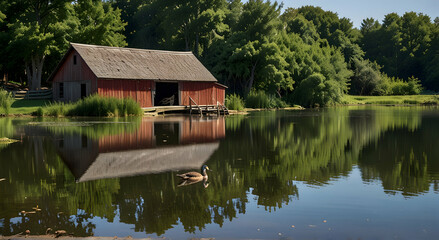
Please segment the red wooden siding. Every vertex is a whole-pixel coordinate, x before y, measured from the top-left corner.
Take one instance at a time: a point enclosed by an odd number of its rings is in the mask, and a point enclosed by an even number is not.
[[[145,80],[139,80],[117,79],[98,79],[98,93],[103,96],[113,97],[120,98],[125,98],[130,97],[137,101],[143,107],[152,107],[152,99],[151,90],[153,81]]]
[[[99,138],[99,153],[123,151],[137,149],[143,149],[156,147],[156,138],[154,134],[154,121],[143,119],[138,130],[134,132],[129,132],[115,135],[107,136]],[[206,121],[191,121],[187,120],[179,122],[181,127],[181,134],[179,144],[186,144],[199,143],[214,142],[225,137],[225,122],[224,118],[218,118],[218,119]]]
[[[155,146],[154,127],[154,122],[150,121],[142,121],[140,125],[138,130],[132,133],[126,133],[115,135],[107,136],[99,138],[99,153],[109,152],[113,152],[129,150],[150,148]]]
[[[224,118],[220,118],[210,121],[185,121],[181,124],[183,125],[182,134],[180,141],[181,144],[200,143],[211,142],[216,141],[225,137],[225,123]]]
[[[221,85],[216,84],[215,87],[215,89],[217,93],[216,98],[217,96],[217,101],[224,105],[225,103],[225,89],[227,88]]]
[[[180,84],[181,101],[180,101],[182,105],[190,105],[189,96],[199,105],[216,105],[218,100],[222,104],[224,104],[224,92],[225,88],[220,86],[213,82],[206,83],[202,82],[181,82]]]
[[[96,76],[81,57],[75,50],[71,50],[68,54],[62,64],[58,69],[52,79],[53,83],[53,88],[54,100],[71,101],[75,101],[81,98],[81,84],[86,84],[86,94],[91,94],[96,92],[97,88],[96,84],[97,82],[97,78]],[[64,97],[60,98],[59,88],[59,83],[64,83]],[[76,64],[74,64],[74,56],[76,56]]]
[[[53,82],[69,82],[76,81],[74,82],[88,81],[92,81],[92,91],[96,89],[96,80],[97,78],[78,53],[74,50],[69,53],[69,54],[64,62],[60,67],[53,78]],[[77,65],[73,64],[73,56],[76,55],[77,61]]]

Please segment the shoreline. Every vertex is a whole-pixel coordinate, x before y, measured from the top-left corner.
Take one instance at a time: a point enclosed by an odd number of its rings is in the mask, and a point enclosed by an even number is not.
[[[164,239],[168,239],[163,237],[157,238],[134,238],[130,236],[124,237],[120,237],[116,236],[112,237],[99,237],[95,236],[85,237],[77,237],[69,235],[63,236],[58,236],[54,234],[50,235],[27,235],[15,234],[17,235],[7,236],[0,236],[0,240],[31,240],[33,239],[38,240],[55,239],[59,239],[80,240],[117,240],[115,239],[122,240],[147,240]],[[215,239],[213,238],[204,238],[207,239]]]
[[[327,107],[321,107],[324,108],[338,107],[349,106],[382,106],[409,107],[420,106],[425,107],[432,106],[430,107],[439,106],[439,95],[427,95],[427,96],[436,98],[438,101],[411,102],[405,98],[402,98],[402,96],[391,96],[390,99],[392,100],[384,100],[384,101],[373,99],[376,98],[381,98],[374,96],[349,96],[351,99],[351,101],[346,101],[345,103]],[[267,109],[259,108],[246,108],[243,110],[229,110],[229,115],[246,115],[252,112],[268,111],[285,110],[301,110],[308,109],[297,105],[293,107],[279,108],[271,108]],[[7,115],[4,113],[0,113],[0,119],[9,117],[12,118],[38,118],[42,116],[37,116],[33,113],[12,113]],[[60,116],[56,117],[50,116],[44,116],[44,118],[87,118],[93,116]],[[170,114],[150,114],[146,112],[140,117],[162,117]],[[175,113],[178,115],[189,115],[184,113]],[[421,97],[426,95],[414,95]],[[366,101],[360,100],[355,99],[366,99]],[[102,117],[105,118],[113,118],[111,117]]]

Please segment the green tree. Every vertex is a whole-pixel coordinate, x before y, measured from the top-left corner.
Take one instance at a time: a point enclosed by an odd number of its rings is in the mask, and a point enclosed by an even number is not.
[[[159,26],[158,32],[161,37],[159,40],[159,45],[166,49],[183,50],[192,50],[196,56],[201,55],[215,37],[221,36],[228,31],[228,27],[224,22],[226,10],[226,0],[180,1],[175,0],[171,1],[157,1],[152,2],[144,7],[143,11],[148,12],[152,19],[152,23]],[[145,27],[154,30],[156,27],[146,23]]]
[[[18,0],[12,2],[8,7],[7,11],[16,13],[8,19],[8,26],[9,42],[6,50],[9,55],[13,55],[17,59],[22,59],[25,66],[25,71],[30,89],[34,90],[40,88],[43,74],[48,75],[51,69],[44,71],[43,68],[47,59],[51,60],[48,63],[49,68],[54,68],[59,59],[66,50],[70,41],[85,43],[109,45],[114,46],[125,46],[125,37],[121,34],[125,25],[120,18],[120,10],[113,10],[109,3],[98,0],[82,0],[74,1],[58,0],[54,1],[42,0],[33,1],[27,0]],[[14,63],[19,70],[21,61],[15,60]]]
[[[280,14],[281,6],[276,2],[272,3],[269,1],[264,2],[263,0],[250,0],[243,5],[242,12],[239,19],[235,29],[232,29],[232,31],[243,32],[247,41],[262,41],[263,39],[275,34],[275,32],[279,30],[280,26],[281,26],[278,18]]]
[[[16,10],[15,17],[11,18],[8,26],[11,36],[11,41],[8,47],[9,53],[13,52],[23,59],[25,64],[25,69],[30,89],[34,90],[40,88],[44,62],[47,56],[54,51],[59,51],[60,46],[64,43],[66,34],[68,27],[65,20],[71,12],[71,8],[69,8],[69,1],[65,0],[31,0],[19,0],[12,2],[10,8]]]
[[[137,19],[136,15],[140,6],[151,2],[151,0],[147,1],[143,0],[110,0],[112,6],[115,10],[120,9],[121,13],[120,17],[126,24],[123,35],[125,36],[128,44],[132,43],[137,30],[139,30],[139,26],[142,22],[143,19]]]
[[[379,67],[376,63],[372,63],[368,60],[360,60],[356,59],[353,61],[354,67],[354,74],[352,77],[350,93],[356,95],[385,95],[386,93],[384,89],[382,89],[383,80],[379,71]]]
[[[431,39],[431,21],[429,17],[421,13],[417,14],[414,12],[407,12],[402,16],[401,21],[401,46],[400,53],[401,51],[402,62],[399,77],[406,78],[411,76],[415,76],[423,79],[423,69],[421,63],[422,59],[426,53],[429,48]]]
[[[307,44],[311,44],[321,38],[320,37],[315,26],[313,22],[309,21],[302,15],[298,14],[297,9],[287,8],[280,18],[285,25],[286,31],[288,33],[295,33],[301,36],[302,40]]]
[[[126,25],[121,18],[121,9],[114,9],[109,3],[98,0],[78,0],[73,6],[77,25],[74,30],[76,31],[71,40],[75,42],[99,45],[122,47],[128,45],[125,41],[125,36],[122,34]]]
[[[281,26],[278,18],[280,13],[280,7],[276,2],[272,3],[268,1],[264,2],[260,0],[250,0],[242,6],[242,12],[227,39],[216,40],[208,50],[205,59],[207,65],[212,67],[214,74],[225,82],[232,83],[234,89],[241,93],[247,94],[254,87],[275,93],[280,96],[282,91],[292,90],[293,81],[290,75],[288,63],[285,60],[282,50],[276,41],[276,36]]]
[[[303,80],[294,93],[296,101],[302,105],[311,107],[318,106],[324,106],[333,104],[339,102],[344,93],[337,82],[331,79],[327,79],[321,74],[316,73]]]

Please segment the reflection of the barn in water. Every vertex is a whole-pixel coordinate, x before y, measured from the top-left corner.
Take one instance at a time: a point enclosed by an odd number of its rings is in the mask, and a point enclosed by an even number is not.
[[[204,120],[199,119],[166,118],[155,120],[143,119],[138,130],[134,132],[106,136],[95,139],[79,134],[61,136],[57,136],[57,149],[60,156],[70,169],[78,181],[87,181],[106,178],[112,178],[189,169],[199,169],[219,147],[219,139],[225,138],[225,129],[224,118]]]

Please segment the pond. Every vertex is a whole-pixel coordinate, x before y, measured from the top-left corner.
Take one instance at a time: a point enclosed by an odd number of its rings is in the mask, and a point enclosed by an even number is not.
[[[16,143],[0,144],[0,235],[7,236],[30,230],[31,234],[44,234],[49,227],[55,230],[62,229],[75,236],[163,237],[177,239],[213,237],[219,239],[434,239],[439,235],[439,109],[431,107],[352,106],[348,107],[295,111],[269,111],[224,117],[181,117],[173,116],[161,118],[73,119],[0,118],[0,136],[16,139]],[[192,170],[199,171],[203,164],[209,165],[208,180],[186,185],[175,175]]]

